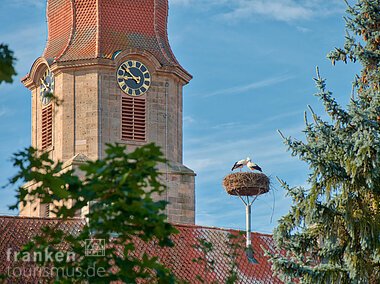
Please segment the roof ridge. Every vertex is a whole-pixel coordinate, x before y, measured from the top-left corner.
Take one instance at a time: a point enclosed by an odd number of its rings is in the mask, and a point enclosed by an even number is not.
[[[67,42],[65,46],[61,52],[54,60],[58,60],[65,55],[65,54],[68,50],[73,39],[75,31],[76,31],[76,22],[75,17],[76,9],[74,1],[70,1],[71,3],[72,8],[72,12],[71,17],[72,15],[72,21],[71,26],[70,35]]]
[[[217,231],[228,231],[241,232],[246,230],[241,230],[229,228],[221,227],[210,226],[191,224],[180,224],[175,223],[174,226],[179,227],[190,228],[209,229]],[[257,232],[251,232],[256,235],[267,236],[271,237],[272,235],[273,234]]]
[[[82,220],[86,220],[83,218],[78,218],[80,217],[74,218],[65,219],[54,217],[36,217],[20,216],[16,216],[0,215],[0,220],[3,219],[15,219],[32,220],[43,220],[60,221],[71,221]]]
[[[97,29],[96,34],[96,41],[95,56],[96,58],[100,58],[101,57],[100,50],[101,31],[100,25],[101,21],[100,4],[101,0],[97,0],[96,3],[96,11],[97,17],[96,22],[97,20],[96,25]]]
[[[168,62],[172,63],[171,57],[170,59],[167,53],[166,55],[166,52],[163,47],[161,41],[161,37],[159,33],[159,29],[157,21],[158,21],[157,17],[158,17],[157,13],[161,3],[157,2],[160,0],[154,0],[154,22],[153,21],[155,35],[157,42],[162,54],[166,59]],[[167,27],[167,23],[166,21],[166,25]]]
[[[232,229],[230,228],[218,227],[201,225],[193,224],[184,224],[172,223],[175,227],[186,228],[201,229],[205,229],[219,231],[227,231],[240,232],[245,230]],[[1,216],[0,214],[0,219],[10,219],[41,220],[48,220],[67,221],[86,220],[83,218],[78,217],[76,218],[72,218],[66,219],[58,218],[36,217],[16,216],[6,216],[8,215]],[[267,236],[271,237],[273,235],[272,234],[257,232],[251,232],[256,235]]]

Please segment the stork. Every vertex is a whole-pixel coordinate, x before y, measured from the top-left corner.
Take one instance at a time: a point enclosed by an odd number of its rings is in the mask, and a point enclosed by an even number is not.
[[[258,170],[256,171],[262,172],[262,171],[261,167],[254,163],[250,160],[247,162],[247,167],[251,170],[253,171]]]
[[[235,169],[239,169],[241,170],[245,164],[246,166],[247,164],[250,160],[250,159],[248,156],[246,159],[240,160],[236,162],[235,163],[231,170],[232,171],[234,171]]]

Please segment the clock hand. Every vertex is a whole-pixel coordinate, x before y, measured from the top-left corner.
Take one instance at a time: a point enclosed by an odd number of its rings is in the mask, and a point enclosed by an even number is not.
[[[123,68],[125,72],[129,73],[131,76],[132,77],[127,76],[127,75],[123,77],[128,79],[132,79],[138,84],[139,84],[141,79],[140,77],[137,77],[134,75],[133,74],[129,69],[123,66],[121,67]]]
[[[130,79],[134,80],[138,85],[140,82],[140,78],[139,77],[131,76],[133,77],[125,76],[123,77],[128,80]]]
[[[43,84],[46,89],[50,88],[45,84],[45,83],[43,79],[41,78],[40,80],[42,84]]]

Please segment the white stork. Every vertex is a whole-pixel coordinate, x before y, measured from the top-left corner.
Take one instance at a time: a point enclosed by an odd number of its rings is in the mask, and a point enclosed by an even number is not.
[[[250,170],[254,171],[256,170],[262,172],[262,171],[261,167],[254,163],[250,160],[247,162],[247,166]]]
[[[241,170],[245,164],[246,166],[247,164],[250,160],[250,159],[248,156],[247,158],[236,162],[235,163],[231,170],[232,171],[234,171],[235,169],[239,169]]]

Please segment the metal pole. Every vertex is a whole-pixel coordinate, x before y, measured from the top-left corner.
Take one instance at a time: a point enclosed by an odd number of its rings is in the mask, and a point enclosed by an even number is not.
[[[251,248],[252,244],[251,239],[251,204],[248,203],[246,206],[246,246],[247,248]]]
[[[246,203],[246,255],[249,261],[254,264],[256,264],[259,262],[255,259],[254,255],[254,252],[252,248],[251,231],[251,207],[252,203],[248,203],[247,205]]]

